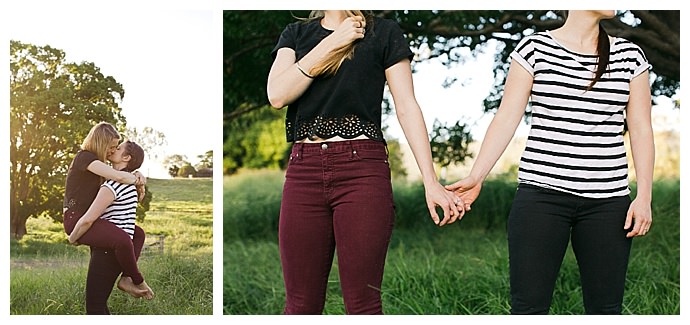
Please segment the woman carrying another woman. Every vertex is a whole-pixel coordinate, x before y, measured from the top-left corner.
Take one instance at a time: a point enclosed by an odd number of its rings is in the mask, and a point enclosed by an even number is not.
[[[104,179],[116,180],[121,183],[144,185],[146,181],[145,177],[138,171],[133,173],[116,170],[106,164],[107,157],[117,150],[120,135],[111,124],[103,122],[93,126],[75,157],[70,165],[67,176],[64,203],[64,227],[66,234],[70,235],[77,222],[87,211],[96,197],[100,187]],[[107,301],[115,282],[121,271],[113,250],[95,247],[91,247],[91,258],[87,277],[86,292],[86,308],[87,314],[108,314]],[[133,245],[135,252],[140,251],[144,241],[144,232],[139,227],[135,227],[133,239],[110,222],[103,220],[98,227],[102,226],[110,233],[122,232],[125,236],[119,236],[121,246]],[[135,296],[142,296],[146,293],[134,285],[131,277],[123,275],[117,287]]]

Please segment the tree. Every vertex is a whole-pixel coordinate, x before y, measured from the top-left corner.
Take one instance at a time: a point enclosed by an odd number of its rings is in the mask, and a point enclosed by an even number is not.
[[[196,175],[196,171],[194,167],[189,163],[187,163],[179,168],[178,174],[177,176],[186,178],[190,176],[192,176],[192,177]]]
[[[168,144],[164,133],[155,130],[151,127],[144,127],[141,131],[135,127],[133,128],[127,128],[125,132],[125,138],[130,140],[140,145],[149,159],[157,160],[159,156],[159,153],[164,152],[162,148]]]
[[[163,166],[167,169],[170,176],[173,177],[178,177],[179,171],[182,166],[190,164],[187,160],[186,155],[175,154],[166,157],[163,162]]]
[[[200,159],[200,160],[196,167],[197,169],[206,168],[212,169],[213,167],[213,151],[211,150],[207,150],[203,155],[199,155],[196,157]]]
[[[94,124],[104,121],[123,127],[126,119],[121,114],[120,104],[125,90],[113,77],[103,75],[95,64],[90,62],[75,63],[65,62],[65,52],[47,45],[42,47],[12,40],[10,46],[10,234],[20,240],[26,233],[26,220],[30,217],[45,215],[62,222],[62,205],[66,172],[83,139]]]
[[[446,123],[442,123],[438,120],[434,120],[433,129],[430,135],[430,140],[431,152],[433,161],[441,167],[441,180],[445,179],[445,173],[448,165],[461,163],[468,157],[474,156],[469,151],[469,145],[473,140],[468,125],[457,122],[452,126],[448,127]]]

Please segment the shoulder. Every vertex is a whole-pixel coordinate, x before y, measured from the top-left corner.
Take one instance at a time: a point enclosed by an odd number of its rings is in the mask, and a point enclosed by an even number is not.
[[[372,19],[371,23],[373,24],[373,28],[376,30],[383,31],[401,31],[401,28],[397,21],[391,19],[378,17],[374,16]]]
[[[616,50],[629,50],[638,51],[642,52],[642,50],[640,46],[639,46],[635,43],[627,39],[620,37],[613,37],[613,49]]]
[[[98,159],[98,158],[95,153],[92,152],[87,150],[79,150],[75,156],[75,159],[91,160],[95,160]]]

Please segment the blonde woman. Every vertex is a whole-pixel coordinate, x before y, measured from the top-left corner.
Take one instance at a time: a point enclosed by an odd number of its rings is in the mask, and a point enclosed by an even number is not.
[[[287,105],[286,124],[286,140],[293,143],[282,198],[279,225],[279,246],[286,293],[285,314],[320,314],[323,310],[329,274],[336,251],[341,288],[347,314],[382,314],[381,289],[385,260],[395,215],[386,143],[381,130],[381,106],[384,88],[387,82],[394,100],[397,115],[422,174],[429,213],[436,224],[443,225],[453,216],[461,213],[455,203],[456,198],[439,184],[433,168],[427,131],[420,108],[415,98],[410,63],[413,54],[398,25],[393,21],[370,16],[360,11],[314,11],[308,19],[290,24],[286,27],[272,53],[274,60],[268,78],[267,91],[270,104],[279,110]],[[435,210],[436,205],[444,209],[444,217],[441,221]]]

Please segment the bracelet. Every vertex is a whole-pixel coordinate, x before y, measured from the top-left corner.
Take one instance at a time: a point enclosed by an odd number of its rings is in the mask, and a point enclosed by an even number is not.
[[[304,70],[300,65],[298,60],[296,63],[296,65],[298,70],[305,76],[311,79],[315,78],[311,75],[304,71]]]

